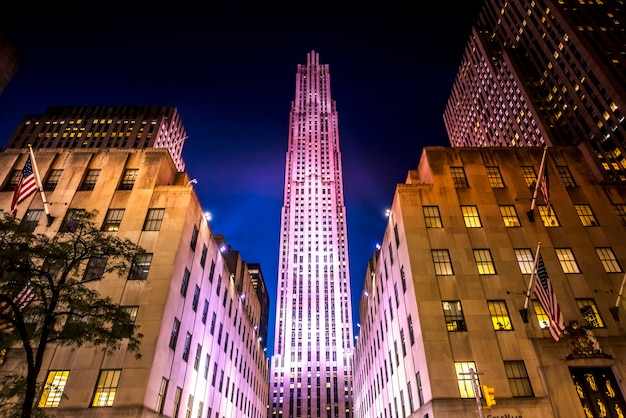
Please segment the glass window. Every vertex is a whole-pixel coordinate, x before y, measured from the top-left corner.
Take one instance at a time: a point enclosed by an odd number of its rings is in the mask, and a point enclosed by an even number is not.
[[[466,177],[465,172],[463,167],[450,167],[452,177],[454,184],[455,188],[464,188],[469,187],[469,185]]]
[[[187,332],[184,345],[182,356],[183,359],[186,363],[188,360],[190,351],[191,343],[192,336],[191,333]]]
[[[602,319],[600,315],[594,300],[590,298],[576,299],[577,305],[584,319],[590,327],[599,328],[604,328],[604,324]]]
[[[532,166],[522,166],[521,169],[527,186],[530,187],[534,187],[537,178],[537,174]]]
[[[531,274],[533,269],[534,263],[534,257],[531,249],[514,249],[515,254],[520,270],[522,274]]]
[[[525,367],[524,361],[518,360],[520,361],[504,361],[504,366],[511,390],[512,396],[515,397],[530,397],[534,396],[527,371]]]
[[[576,260],[573,253],[571,249],[567,248],[555,248],[556,254],[564,273],[580,273]]]
[[[423,390],[421,379],[420,372],[416,372],[416,382],[418,395],[419,405],[420,407],[424,405],[424,401]]]
[[[177,418],[180,410],[180,406],[182,394],[182,389],[181,387],[177,387],[175,393],[173,405],[173,409],[172,416],[173,417]]]
[[[49,171],[49,172],[43,186],[44,191],[54,191],[56,188],[58,184],[61,175],[63,171],[62,169],[53,169]]]
[[[200,362],[201,360],[202,346],[199,342],[197,345],[197,346],[195,358],[194,363],[194,369],[197,371],[199,368]]]
[[[435,275],[453,275],[452,265],[449,253],[447,249],[441,250],[431,250],[435,271]]]
[[[85,209],[70,208],[66,213],[60,232],[71,232],[75,231],[79,223],[84,216],[85,212]]]
[[[125,169],[121,180],[119,186],[119,190],[132,190],[136,180],[138,173],[139,169]]]
[[[461,304],[461,302],[457,300],[452,300],[450,301],[442,301],[442,306],[444,314],[444,319],[446,323],[447,329],[450,332],[467,331],[467,329]]]
[[[8,180],[3,189],[3,191],[14,191],[19,181],[22,171],[22,169],[13,169],[8,179]]]
[[[519,218],[514,205],[503,205],[499,206],[502,218],[506,227],[520,227],[521,225]]]
[[[163,208],[152,208],[148,210],[144,223],[143,228],[144,231],[159,231],[162,225],[165,209]]]
[[[461,208],[466,227],[480,227],[482,226],[480,218],[478,212],[477,206],[469,205],[465,205],[460,207]]]
[[[156,411],[161,414],[163,413],[166,398],[168,385],[169,385],[169,381],[167,378],[163,377],[161,383],[157,400]]]
[[[137,317],[139,306],[121,306],[122,310],[128,314],[130,319],[131,323],[123,326],[120,324],[114,324],[112,332],[116,335],[124,338],[128,338],[132,335],[134,331],[135,323]]]
[[[192,307],[193,311],[197,311],[198,303],[199,303],[200,289],[198,285],[195,285],[193,301],[192,302]]]
[[[564,184],[566,188],[576,187],[576,184],[570,171],[568,167],[566,166],[556,166],[556,168],[560,177]]]
[[[130,269],[129,280],[146,280],[149,272],[153,255],[152,253],[144,253],[136,255]]]
[[[96,387],[95,392],[91,406],[96,407],[109,407],[113,405],[119,383],[121,372],[121,370],[117,369],[115,370],[101,370]]]
[[[621,219],[623,224],[626,225],[626,204],[613,204],[616,213]]]
[[[486,168],[487,174],[490,184],[492,188],[503,188],[504,186],[503,180],[498,166],[488,166],[484,168]]]
[[[169,346],[170,348],[175,350],[179,331],[180,327],[180,321],[178,318],[174,318],[174,320],[172,328],[170,337]]]
[[[105,270],[108,259],[107,257],[91,257],[88,261],[85,269],[82,281],[87,282],[95,280],[101,280]]]
[[[20,223],[25,229],[31,232],[34,232],[44,210],[38,209],[28,209],[25,214]]]
[[[119,231],[119,229],[125,210],[123,209],[109,209],[106,214],[105,219],[102,226],[102,231],[109,232],[115,232]]]
[[[441,218],[438,206],[424,206],[423,209],[426,227],[429,228],[442,228],[442,223]]]
[[[586,204],[576,204],[575,207],[576,211],[583,226],[597,226],[599,225],[595,216],[590,206]]]
[[[410,314],[407,318],[408,329],[409,331],[410,344],[413,345],[414,345],[415,341],[414,331],[413,327],[412,318]]]
[[[474,249],[473,251],[479,274],[488,275],[496,274],[495,267],[491,254],[489,249]]]
[[[85,176],[79,190],[84,191],[88,191],[93,190],[100,174],[101,169],[87,169]]]
[[[498,331],[509,330],[513,330],[505,300],[492,300],[491,301],[487,301],[491,319],[494,330]]]
[[[606,247],[601,247],[596,249],[597,254],[606,272],[610,273],[617,272],[621,272],[622,270],[616,258],[612,248]]]
[[[198,233],[199,231],[197,226],[195,224],[192,233],[190,244],[191,249],[195,251],[196,245],[197,245]]]
[[[559,227],[560,225],[554,210],[550,204],[550,206],[542,205],[537,205],[544,227]]]
[[[58,407],[63,395],[64,390],[70,371],[49,371],[40,401],[38,406],[41,408],[54,408]]]
[[[475,398],[472,378],[470,374],[470,369],[473,369],[475,376],[475,380],[479,381],[479,376],[475,364],[472,360],[468,362],[456,362],[454,363],[459,390],[461,398]]]
[[[201,255],[200,263],[203,268],[205,267],[206,260],[208,251],[207,245],[203,244],[203,247]]]
[[[190,271],[186,268],[185,268],[181,284],[180,293],[184,298],[185,296],[188,288],[190,276]]]
[[[549,318],[543,307],[539,301],[535,300],[533,300],[533,306],[534,310],[539,326],[543,329],[548,329],[550,325]]]

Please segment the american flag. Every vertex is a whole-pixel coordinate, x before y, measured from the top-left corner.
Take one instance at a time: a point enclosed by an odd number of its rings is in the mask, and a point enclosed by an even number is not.
[[[561,311],[543,262],[541,254],[539,253],[537,267],[537,277],[535,283],[535,294],[544,310],[548,316],[550,323],[549,330],[553,341],[558,342],[561,334],[565,327],[563,316]]]
[[[13,298],[13,302],[16,304],[20,311],[27,307],[34,298],[34,295],[31,286],[27,284],[27,285],[23,287],[19,293]],[[10,316],[15,316],[12,313],[12,309],[7,302],[0,302],[0,314]],[[0,332],[11,332],[14,326],[7,321],[0,319]],[[11,297],[10,294],[6,296]]]
[[[17,205],[25,199],[31,194],[36,191],[37,187],[30,154],[19,176],[17,184],[14,193],[11,205],[11,212],[15,212]]]

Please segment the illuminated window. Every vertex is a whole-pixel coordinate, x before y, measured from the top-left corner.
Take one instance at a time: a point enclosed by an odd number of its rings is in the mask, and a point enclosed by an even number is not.
[[[79,190],[84,191],[88,191],[93,190],[100,174],[101,169],[88,169],[83,180]]]
[[[502,217],[502,218],[506,227],[520,227],[521,225],[520,221],[518,216],[514,205],[502,205],[499,207]]]
[[[474,379],[478,381],[479,377],[476,367],[475,362],[471,361],[467,362],[454,362],[458,386],[461,398],[475,398],[473,386],[473,381],[470,373],[471,368],[475,374]]]
[[[576,184],[572,175],[568,167],[566,166],[557,166],[557,171],[564,184],[566,188],[576,187]]]
[[[544,329],[548,329],[550,324],[548,315],[547,315],[540,302],[536,300],[533,300],[533,306],[536,317],[540,328]]]
[[[517,361],[504,361],[504,365],[507,377],[511,389],[512,397],[533,397],[534,395],[528,374],[523,360]]]
[[[130,269],[129,280],[146,280],[149,272],[153,255],[152,253],[145,253],[136,255]]]
[[[482,227],[477,207],[472,205],[466,206],[461,206],[461,208],[466,227]]]
[[[469,187],[465,173],[464,168],[462,167],[450,167],[452,177],[455,188],[464,188]]]
[[[136,180],[138,173],[139,169],[125,169],[121,180],[118,189],[121,190],[132,190]]]
[[[512,326],[505,301],[501,300],[496,300],[492,301],[487,301],[492,323],[494,330],[500,331],[505,330],[513,330]]]
[[[424,206],[423,209],[426,227],[429,228],[442,228],[442,223],[441,218],[438,206]]]
[[[576,211],[583,226],[598,226],[597,220],[590,206],[586,204],[576,204],[575,207]]]
[[[603,328],[604,324],[598,310],[594,300],[590,298],[586,299],[576,299],[577,305],[582,315],[584,320],[588,323],[589,326],[596,328]]]
[[[124,209],[109,209],[106,214],[105,219],[102,226],[102,231],[109,232],[115,232],[119,231],[120,224],[125,211]]]
[[[521,169],[527,186],[530,187],[534,187],[537,177],[536,173],[533,167],[531,166],[522,166]]]
[[[564,273],[580,273],[576,260],[573,253],[571,249],[567,248],[555,248],[556,254]]]
[[[452,332],[467,331],[466,325],[462,308],[461,302],[457,300],[452,300],[450,301],[442,301],[442,307],[444,315],[444,319],[446,323],[447,331]]]
[[[601,247],[595,249],[599,257],[606,272],[610,273],[617,272],[621,272],[622,270],[618,262],[612,249],[608,247]]]
[[[96,387],[95,392],[91,406],[96,407],[111,407],[115,398],[121,374],[121,370],[101,370]]]
[[[545,227],[559,227],[560,225],[554,210],[551,205],[549,207],[545,205],[538,205],[537,207],[543,223]]]
[[[164,216],[165,208],[152,208],[148,210],[144,223],[143,228],[144,231],[159,231],[162,225],[162,221]]]
[[[69,371],[49,371],[40,401],[38,406],[41,408],[53,408],[58,407],[63,395],[64,389],[69,375]]]
[[[503,180],[498,166],[489,166],[485,167],[487,172],[487,174],[490,184],[492,188],[503,188],[504,186]]]
[[[479,274],[489,275],[490,274],[496,274],[495,268],[491,254],[489,249],[474,249],[473,252],[474,256],[477,266]]]
[[[452,275],[453,273],[452,265],[449,253],[447,249],[442,250],[431,250],[431,252],[435,269],[435,275]]]
[[[46,191],[54,191],[56,188],[58,184],[61,175],[63,171],[62,169],[53,169],[49,171],[49,172],[43,186],[45,192]]]
[[[516,249],[514,250],[516,257],[517,261],[522,274],[531,274],[534,264],[534,258],[533,254],[530,249]]]

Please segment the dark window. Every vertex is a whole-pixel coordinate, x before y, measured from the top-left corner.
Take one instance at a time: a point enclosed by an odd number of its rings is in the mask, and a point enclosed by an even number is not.
[[[3,189],[3,191],[14,191],[19,181],[22,171],[21,169],[13,169],[8,179],[8,180]]]
[[[58,184],[61,175],[63,171],[62,169],[53,169],[49,171],[49,172],[43,186],[44,191],[54,191],[56,188]]]
[[[163,413],[165,402],[169,380],[163,376],[162,380],[157,400],[157,404],[156,411],[157,411],[161,414]]]
[[[195,312],[197,310],[199,299],[200,293],[200,289],[197,284],[195,287],[193,300],[192,303],[192,308]]]
[[[150,268],[153,255],[152,253],[145,253],[136,255],[130,269],[129,280],[143,280],[147,279],[148,273]]]
[[[212,260],[209,275],[209,282],[212,283],[213,283],[214,274],[215,270],[215,261]]]
[[[469,187],[465,172],[463,167],[450,167],[452,177],[455,188],[465,188]]]
[[[38,209],[28,209],[20,223],[23,228],[33,233],[38,224],[41,216],[44,210]]]
[[[101,169],[88,169],[83,180],[81,186],[80,184],[79,190],[84,191],[88,191],[93,190],[100,174]]]
[[[207,319],[209,303],[208,302],[205,298],[204,303],[202,317],[202,323],[205,324]]]
[[[506,373],[513,397],[532,397],[534,395],[524,361],[505,361],[504,364]]]
[[[123,174],[122,178],[119,185],[119,190],[132,190],[136,180],[138,173],[139,169],[126,169]]]
[[[203,244],[203,247],[200,262],[201,265],[204,269],[205,265],[207,256],[208,249],[207,246]]]
[[[487,174],[490,184],[492,188],[503,188],[504,184],[499,167],[495,166],[488,166],[484,168],[486,168]]]
[[[193,229],[191,238],[190,245],[191,249],[195,251],[196,245],[197,245],[198,233],[198,228],[195,224]]]
[[[186,294],[188,287],[190,276],[190,272],[186,267],[184,273],[182,280],[180,291],[181,295],[185,298]]]
[[[88,261],[84,273],[82,281],[87,282],[95,280],[101,280],[105,270],[108,258],[106,257],[91,257]]]
[[[162,221],[164,216],[165,208],[152,208],[148,210],[144,223],[143,228],[144,231],[159,231],[162,225]]]
[[[576,184],[574,179],[568,167],[566,166],[556,166],[558,173],[562,180],[565,186],[565,187],[569,188],[576,187]]]
[[[85,209],[70,208],[67,212],[64,220],[61,227],[60,232],[74,232],[78,226],[85,213]]]
[[[189,357],[191,342],[192,336],[188,331],[186,335],[185,342],[182,357],[185,362],[187,362]]]
[[[180,326],[180,322],[178,318],[175,318],[171,332],[170,340],[169,342],[169,346],[170,348],[175,350]]]
[[[129,316],[131,323],[123,326],[120,324],[114,324],[112,331],[114,335],[119,336],[123,338],[127,338],[131,336],[134,330],[135,323],[138,312],[139,306],[126,306],[122,308]]]

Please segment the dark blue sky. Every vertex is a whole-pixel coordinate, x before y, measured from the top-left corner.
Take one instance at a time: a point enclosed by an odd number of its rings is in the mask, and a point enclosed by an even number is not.
[[[397,183],[404,183],[408,170],[416,168],[423,145],[448,145],[442,114],[471,29],[477,18],[482,0],[457,2],[428,2],[428,7],[414,3],[348,7],[321,2],[259,7],[232,1],[230,6],[197,5],[190,2],[150,3],[149,8],[120,3],[49,2],[37,9],[32,2],[15,3],[0,16],[0,26],[24,56],[21,68],[0,97],[0,143],[4,145],[25,114],[42,114],[49,105],[169,105],[178,107],[188,135],[183,154],[190,177],[197,179],[196,190],[204,209],[213,213],[212,230],[225,236],[230,245],[240,252],[246,262],[260,262],[271,299],[270,331],[268,353],[272,353],[280,219],[290,103],[294,96],[296,64],[306,63],[306,53],[316,49],[322,62],[330,65],[332,95],[337,102],[347,218],[354,324],[358,322],[358,303],[367,264],[385,229],[385,210],[390,206]]]

